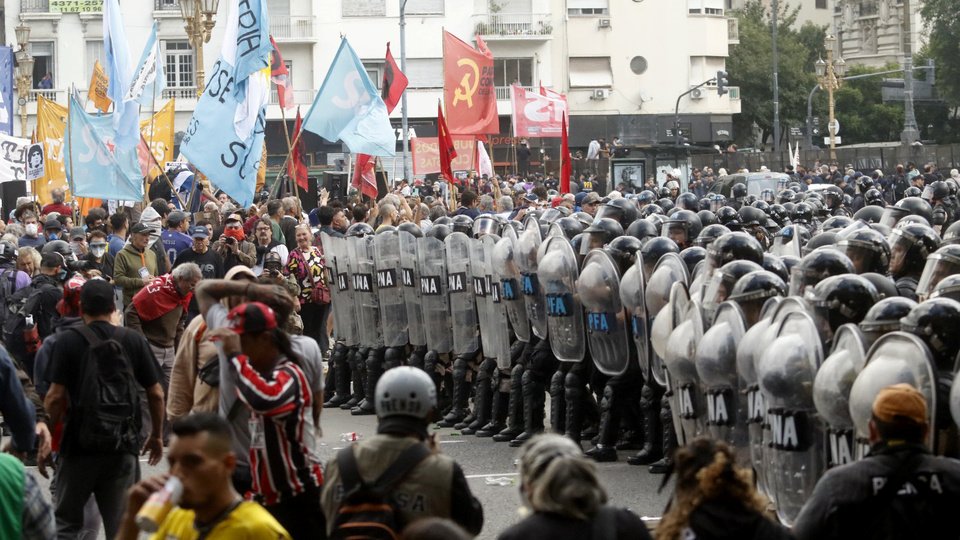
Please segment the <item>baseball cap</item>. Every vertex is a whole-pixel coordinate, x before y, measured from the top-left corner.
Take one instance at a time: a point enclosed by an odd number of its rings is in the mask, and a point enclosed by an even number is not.
[[[239,334],[252,333],[258,333],[277,328],[276,316],[273,310],[268,306],[260,302],[248,302],[235,307],[228,313],[228,322],[230,329]]]
[[[44,230],[62,230],[63,226],[60,221],[55,218],[48,218],[44,223]]]
[[[105,280],[99,279],[90,279],[82,287],[80,294],[80,308],[84,313],[94,315],[112,312],[115,307],[113,285]]]
[[[70,239],[75,240],[79,239],[81,240],[86,238],[86,233],[82,227],[74,227],[70,229]]]
[[[241,223],[243,222],[239,214],[234,213],[227,216],[224,221],[225,223],[232,222],[237,222]]]
[[[190,228],[190,236],[193,238],[209,238],[209,232],[206,226],[199,225],[201,226],[194,226]]]
[[[588,192],[583,198],[580,203],[581,206],[589,204],[594,204],[600,202],[600,196],[595,192]]]
[[[131,234],[150,234],[150,227],[143,223],[139,222],[132,225],[129,232]]]
[[[526,201],[534,203],[538,202],[538,198],[535,194],[531,193],[527,193],[524,197]]]
[[[167,220],[168,224],[173,226],[178,225],[184,221],[187,217],[185,213],[178,211],[174,211],[167,215]]]
[[[873,403],[872,410],[873,416],[882,422],[891,422],[900,417],[921,424],[927,424],[927,404],[923,395],[914,387],[906,383],[900,383],[881,389]]]

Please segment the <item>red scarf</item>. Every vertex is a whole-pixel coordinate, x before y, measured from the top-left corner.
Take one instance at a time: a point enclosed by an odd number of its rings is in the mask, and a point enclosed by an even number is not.
[[[176,287],[174,280],[170,273],[156,278],[134,295],[133,300],[134,307],[142,321],[152,321],[170,312],[179,305],[185,310],[188,308],[193,292],[189,293],[185,296],[181,296]]]

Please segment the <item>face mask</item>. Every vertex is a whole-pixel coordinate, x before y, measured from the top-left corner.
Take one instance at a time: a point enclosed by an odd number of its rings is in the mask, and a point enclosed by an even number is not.
[[[25,225],[25,234],[32,237],[36,237],[38,233],[38,225],[34,223],[30,223]]]
[[[99,258],[103,257],[106,251],[106,247],[104,246],[92,246],[91,249],[91,253],[95,256],[93,257]]]
[[[241,228],[239,229],[225,229],[223,233],[226,236],[234,239],[241,242],[245,240],[245,231]]]
[[[51,241],[59,240],[60,238],[59,234],[57,233],[50,233],[48,236],[48,240]]]

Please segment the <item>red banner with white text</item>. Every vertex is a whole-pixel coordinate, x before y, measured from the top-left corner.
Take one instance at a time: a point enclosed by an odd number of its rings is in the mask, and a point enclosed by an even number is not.
[[[415,175],[424,175],[440,172],[440,162],[439,143],[437,137],[418,137],[411,140],[413,171]],[[453,136],[453,142],[458,156],[452,160],[452,171],[466,171],[475,170],[476,145],[474,137]]]
[[[557,97],[549,96],[526,90],[514,84],[511,88],[512,114],[512,121],[515,137],[529,137],[546,138],[561,137],[564,116],[568,114],[566,96]]]

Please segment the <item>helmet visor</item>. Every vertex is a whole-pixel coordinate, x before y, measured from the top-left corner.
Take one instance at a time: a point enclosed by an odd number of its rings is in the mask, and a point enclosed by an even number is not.
[[[934,253],[929,256],[927,260],[917,286],[916,292],[920,301],[926,300],[942,279],[950,275],[956,274],[960,273],[960,261],[953,257],[947,256],[941,253]]]
[[[858,275],[868,272],[876,272],[884,274],[888,263],[887,257],[877,248],[871,244],[862,242],[842,241],[837,246],[852,262]]]
[[[661,230],[661,236],[672,240],[679,246],[684,246],[688,245],[688,239],[686,223],[678,221],[668,221],[663,224]]]

